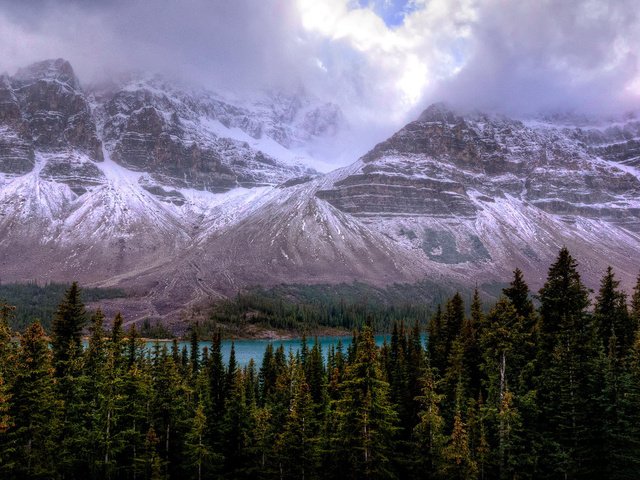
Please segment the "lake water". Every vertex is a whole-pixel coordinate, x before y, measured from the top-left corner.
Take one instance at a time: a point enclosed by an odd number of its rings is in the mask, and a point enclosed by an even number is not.
[[[286,354],[291,349],[294,353],[300,349],[301,345],[301,338],[278,340],[248,339],[242,340],[234,340],[236,360],[238,364],[244,366],[253,358],[259,368],[265,350],[268,344],[273,344],[274,350],[283,344]],[[352,340],[352,336],[344,336],[340,337],[332,336],[318,337],[318,341],[322,348],[323,355],[326,355],[331,344],[335,346],[342,340],[344,353]],[[228,362],[232,341],[230,340],[223,340],[221,348],[223,356],[224,362]],[[382,345],[385,340],[389,341],[390,335],[376,335],[375,339],[378,346]],[[211,351],[211,341],[201,341],[199,346],[202,350],[205,346]],[[189,351],[190,347],[189,341],[178,341],[181,350],[184,345]],[[313,345],[315,338],[308,338],[307,343],[310,350]],[[149,349],[153,348],[155,342],[150,341],[146,344]],[[170,342],[167,348],[171,348]]]

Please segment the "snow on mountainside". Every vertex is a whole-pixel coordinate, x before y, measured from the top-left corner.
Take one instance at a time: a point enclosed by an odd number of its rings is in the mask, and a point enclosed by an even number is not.
[[[205,91],[183,87],[157,77],[133,76],[120,82],[83,88],[67,61],[44,61],[0,80],[0,262],[3,280],[79,280],[93,285],[124,287],[132,296],[115,304],[135,319],[151,316],[175,319],[185,305],[233,293],[248,286],[281,283],[326,283],[358,281],[378,285],[427,279],[462,287],[477,283],[488,292],[518,265],[536,288],[559,247],[566,244],[581,262],[584,275],[593,286],[608,263],[615,267],[623,281],[629,283],[640,268],[636,253],[640,247],[640,123],[634,115],[612,120],[553,117],[522,121],[481,113],[461,115],[437,104],[349,166],[321,176],[308,168],[314,163],[304,156],[316,142],[328,142],[345,126],[337,106],[303,96],[264,93],[243,101]]]

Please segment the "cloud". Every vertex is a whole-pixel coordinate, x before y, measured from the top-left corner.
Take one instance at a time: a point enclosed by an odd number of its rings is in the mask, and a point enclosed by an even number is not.
[[[141,69],[176,74],[199,81],[237,86],[251,86],[287,81],[290,77],[286,72],[303,71],[312,65],[299,37],[300,32],[296,12],[286,0],[271,0],[267,2],[256,2],[249,0],[187,0],[183,2],[168,0],[153,0],[86,2],[68,0],[52,1],[36,0],[21,5],[16,2],[0,1],[0,46],[2,67],[8,68],[47,56],[61,56],[69,59],[81,76],[100,77],[107,70]]]
[[[543,111],[573,110],[585,112],[612,112],[637,106],[637,94],[631,90],[638,77],[638,46],[640,42],[640,26],[636,1],[619,0],[615,2],[595,0],[587,1],[552,0],[508,2],[501,0],[485,0],[478,9],[476,19],[471,25],[469,55],[459,72],[441,83],[433,94],[447,99],[461,106],[485,109],[497,109],[508,113],[527,114]]]
[[[353,126],[351,144],[342,159],[356,156],[418,114],[428,103],[444,100],[464,108],[488,109],[523,115],[552,110],[615,111],[634,107],[640,94],[637,49],[640,39],[636,0],[331,0],[104,0],[99,2],[75,0],[32,0],[28,2],[0,0],[0,71],[8,71],[43,58],[64,57],[70,60],[82,81],[88,82],[116,72],[134,69],[166,73],[209,86],[248,90],[265,87],[305,90],[340,104]]]

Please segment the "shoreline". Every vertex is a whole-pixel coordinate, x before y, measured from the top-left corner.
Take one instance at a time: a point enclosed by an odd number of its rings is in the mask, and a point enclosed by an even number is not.
[[[294,330],[272,329],[253,325],[249,327],[236,332],[231,332],[227,326],[221,327],[222,341],[234,341],[239,340],[246,341],[251,340],[274,341],[283,341],[300,339],[305,335],[308,341],[312,341],[316,337],[349,337],[353,333],[349,330],[329,327],[311,330],[307,332],[302,332]],[[189,336],[176,336],[166,338],[138,337],[138,339],[146,343],[172,343],[175,339],[179,342],[189,342]],[[210,337],[199,338],[199,342],[213,341]],[[90,337],[83,334],[82,341],[88,341]],[[130,338],[125,336],[126,339]]]

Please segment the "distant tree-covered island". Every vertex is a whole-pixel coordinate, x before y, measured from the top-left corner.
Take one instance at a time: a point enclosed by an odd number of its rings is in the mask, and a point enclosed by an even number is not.
[[[519,269],[492,308],[485,309],[477,291],[468,310],[460,294],[454,294],[429,318],[425,345],[423,322],[400,313],[392,319],[390,340],[377,347],[373,335],[384,321],[374,317],[354,330],[352,343],[323,349],[317,341],[303,339],[298,352],[268,346],[260,363],[238,364],[233,351],[225,364],[221,351],[221,334],[213,331],[211,348],[199,348],[201,327],[190,329],[191,349],[182,351],[165,343],[147,349],[134,325],[126,331],[119,315],[107,330],[102,312],[86,313],[77,283],[68,288],[47,335],[39,322],[26,322],[23,333],[10,328],[18,311],[4,302],[0,303],[0,478],[131,479],[187,478],[362,479],[521,479],[636,478],[640,468],[640,279],[629,299],[610,269],[605,273],[593,305],[570,252],[562,248],[535,302]],[[266,305],[269,321],[286,323],[299,317],[286,306]],[[221,313],[235,316],[237,305],[228,304]],[[90,338],[83,344],[82,333],[88,321]]]

